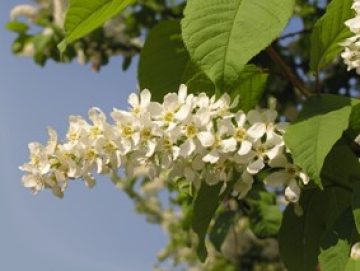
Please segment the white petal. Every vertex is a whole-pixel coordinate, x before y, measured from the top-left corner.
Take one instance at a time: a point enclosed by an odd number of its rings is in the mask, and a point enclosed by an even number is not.
[[[302,172],[301,173],[300,171],[299,176],[301,179],[303,183],[304,185],[305,183],[305,185],[309,183],[310,179],[308,175],[306,173]]]
[[[238,149],[238,154],[241,156],[245,155],[249,153],[252,147],[252,143],[246,140],[245,140],[241,142],[241,146],[239,150]]]
[[[133,108],[137,108],[138,107],[140,103],[139,102],[139,98],[137,94],[135,93],[131,93],[128,98],[128,102]]]
[[[205,147],[209,147],[213,145],[215,141],[215,137],[214,136],[211,132],[205,131],[203,132],[199,132],[197,135],[197,137],[201,143],[202,146]]]
[[[279,124],[278,122],[275,126],[276,130],[282,133],[285,133],[286,128],[291,124],[287,122],[280,122]]]
[[[173,93],[169,93],[164,97],[164,101],[163,106],[166,112],[167,111],[174,111],[178,105],[179,101],[177,94]]]
[[[90,109],[88,115],[89,113],[89,119],[96,125],[97,125],[106,121],[106,116],[102,111],[102,110],[96,107],[94,107]]]
[[[268,186],[273,187],[275,188],[280,187],[287,183],[289,180],[289,175],[284,172],[274,172],[270,174],[264,179],[264,183]]]
[[[285,190],[285,196],[288,201],[293,202],[298,202],[300,197],[301,190],[297,183],[295,179],[291,179],[288,186]]]
[[[201,156],[198,155],[194,158],[196,159],[193,159],[192,163],[192,167],[196,170],[200,171],[201,170],[204,168],[205,164],[202,160]]]
[[[189,168],[190,167],[185,167],[184,171],[184,175],[187,180],[191,182],[194,182],[196,176],[194,171]]]
[[[208,162],[212,164],[216,163],[219,159],[219,154],[217,150],[212,150],[211,152],[204,156],[202,160],[205,162]]]
[[[268,164],[271,166],[269,167],[276,168],[285,168],[285,167],[288,163],[288,161],[285,155],[281,154],[278,155],[273,159],[268,162]]]
[[[226,153],[231,152],[236,150],[237,146],[237,141],[232,137],[228,139],[226,139],[221,141],[222,151],[222,152]]]
[[[258,159],[253,162],[252,163],[248,165],[247,170],[250,174],[255,174],[259,172],[264,166],[263,158],[262,157],[258,157]]]
[[[256,141],[264,135],[266,131],[266,125],[264,123],[258,122],[256,123],[255,123],[248,129],[247,133],[250,137]]]
[[[151,115],[151,116],[156,118],[161,117],[163,113],[163,109],[161,105],[159,103],[155,102],[151,102],[149,106],[149,111]]]
[[[246,114],[243,112],[241,111],[237,113],[235,117],[235,119],[238,125],[238,127],[241,127],[239,128],[243,127],[246,121]]]
[[[187,139],[180,147],[180,151],[179,155],[185,158],[189,157],[192,154],[196,147],[194,141],[190,139]]]
[[[267,123],[272,122],[274,122],[277,116],[277,112],[276,111],[271,109],[267,109],[263,114],[265,119]]]
[[[267,157],[272,160],[273,159],[278,155],[281,154],[282,146],[278,145],[275,146],[271,149],[266,152]]]
[[[175,118],[181,121],[185,120],[189,115],[191,112],[191,106],[190,104],[186,104],[182,106],[179,111],[175,114]]]
[[[151,99],[151,94],[149,90],[148,89],[144,89],[141,93],[140,95],[141,99],[141,105],[140,103],[141,108],[147,108],[149,106]]]
[[[247,117],[249,123],[252,124],[259,122],[262,122],[263,121],[259,112],[255,110],[252,110],[248,112]]]
[[[178,91],[179,100],[182,102],[185,102],[187,94],[187,86],[185,84],[181,84]]]

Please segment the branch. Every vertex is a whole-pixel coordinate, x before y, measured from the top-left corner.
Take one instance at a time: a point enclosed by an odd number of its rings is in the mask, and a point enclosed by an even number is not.
[[[302,81],[298,78],[284,61],[278,53],[270,46],[266,48],[267,52],[272,59],[279,67],[282,71],[284,75],[301,93],[304,97],[308,98],[313,95],[312,94],[304,85]]]

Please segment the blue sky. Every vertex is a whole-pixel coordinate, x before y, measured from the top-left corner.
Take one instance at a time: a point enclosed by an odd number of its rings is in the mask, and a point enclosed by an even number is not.
[[[98,74],[91,72],[89,67],[85,67],[76,63],[69,65],[60,65],[49,62],[45,68],[37,67],[31,59],[14,57],[11,53],[10,48],[15,35],[6,31],[4,27],[10,9],[17,4],[30,3],[26,0],[2,1],[0,12],[0,168],[1,175],[0,182],[0,270],[55,271],[123,271],[135,271],[150,270],[156,258],[157,253],[166,243],[165,236],[159,227],[146,223],[144,218],[135,213],[131,202],[121,190],[116,189],[107,178],[98,179],[98,185],[91,190],[84,187],[83,182],[72,182],[63,200],[56,199],[49,191],[45,191],[36,196],[31,195],[27,189],[23,188],[20,181],[22,174],[17,167],[28,160],[27,144],[32,141],[47,142],[46,126],[53,126],[63,137],[67,128],[68,117],[73,114],[85,116],[90,107],[97,106],[109,113],[113,107],[123,108],[127,107],[126,101],[128,94],[136,90],[136,62],[126,74],[121,71],[121,58],[112,59],[111,64]]]

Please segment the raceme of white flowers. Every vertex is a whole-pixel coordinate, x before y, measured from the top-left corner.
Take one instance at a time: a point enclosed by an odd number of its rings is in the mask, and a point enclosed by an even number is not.
[[[360,74],[360,0],[354,0],[352,7],[355,11],[356,14],[355,17],[345,22],[346,25],[354,35],[346,40],[345,42],[341,43],[345,50],[341,55],[343,59],[349,70],[356,69],[357,74]]]
[[[19,168],[27,173],[22,180],[23,185],[35,193],[50,187],[55,195],[62,197],[69,180],[82,178],[88,187],[92,187],[95,183],[93,172],[100,174],[112,174],[122,169],[128,177],[136,177],[140,170],[153,181],[159,177],[171,180],[175,178],[185,178],[198,189],[203,179],[209,186],[222,182],[222,192],[226,189],[228,182],[236,179],[234,190],[237,196],[243,198],[251,188],[254,181],[253,176],[266,167],[272,172],[264,180],[266,185],[272,187],[286,186],[285,197],[289,202],[297,202],[300,195],[300,187],[310,182],[308,176],[297,166],[293,164],[284,144],[283,137],[287,123],[275,123],[277,112],[269,109],[252,110],[246,114],[242,111],[232,112],[238,103],[238,99],[232,101],[227,93],[216,100],[215,96],[210,98],[204,92],[198,95],[188,94],[186,86],[181,84],[178,94],[170,93],[165,96],[163,103],[152,102],[149,90],[145,89],[138,95],[134,93],[129,96],[128,101],[131,107],[126,111],[114,109],[111,115],[114,124],[109,123],[104,113],[98,108],[89,109],[90,124],[82,116],[71,116],[67,138],[63,145],[59,143],[57,134],[54,129],[48,127],[49,139],[45,147],[39,143],[29,143],[30,161]]]

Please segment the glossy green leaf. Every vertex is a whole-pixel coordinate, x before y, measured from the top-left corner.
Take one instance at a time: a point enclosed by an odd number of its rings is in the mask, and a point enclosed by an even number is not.
[[[249,216],[250,227],[254,234],[259,238],[266,238],[277,237],[280,227],[282,219],[282,213],[279,207],[276,202],[276,198],[275,194],[267,191],[263,185],[254,185],[252,189],[246,198],[251,207],[251,210],[248,216]]]
[[[262,72],[262,70],[258,68],[254,65],[247,65],[243,70],[240,75],[238,84],[233,92],[231,92],[231,97],[234,98],[238,95],[240,96],[240,100],[238,108],[246,112],[250,111],[252,109],[258,104],[261,97],[264,91],[265,86],[268,78],[268,74]]]
[[[311,98],[305,102],[303,110],[300,112],[299,119],[288,128],[284,136],[286,145],[290,150],[295,161],[299,165],[304,169],[317,184],[321,186],[320,175],[325,158],[335,144],[341,137],[343,133],[347,128],[352,107],[350,98],[332,95],[320,95]]]
[[[349,259],[347,264],[346,267],[345,271],[359,271],[360,269],[360,260],[357,260]]]
[[[190,0],[187,4],[182,22],[183,38],[191,57],[201,68],[216,85],[221,91],[226,91],[237,83],[241,72],[248,61],[266,47],[282,32],[293,12],[294,4],[295,0],[260,0],[256,1],[250,0]]]
[[[217,251],[220,251],[222,245],[229,231],[229,229],[234,223],[234,219],[236,212],[232,211],[225,211],[217,216],[215,220],[215,223],[210,232],[209,236],[212,243]]]
[[[197,253],[201,261],[204,262],[208,254],[205,244],[205,239],[208,228],[211,220],[220,204],[220,198],[219,194],[221,190],[222,184],[219,184],[212,186],[207,185],[205,182],[202,182],[201,187],[197,194],[193,204],[193,216],[192,227],[194,231],[198,236],[198,242]]]
[[[354,11],[350,8],[354,0],[332,0],[328,6],[325,14],[315,25],[311,38],[311,50],[310,57],[311,55],[310,67],[315,72],[323,68],[336,56],[343,50],[343,47],[339,44],[352,35],[348,27],[343,23],[354,16]]]
[[[177,92],[180,84],[184,84],[198,72],[198,70],[191,61],[182,39],[181,35],[180,20],[171,20],[162,22],[152,29],[141,52],[138,69],[138,77],[141,89],[147,88],[151,91],[153,99],[157,101],[162,102],[164,96],[170,92]]]
[[[331,182],[331,185],[338,185],[352,189],[352,182],[356,180],[360,179],[360,167],[359,158],[355,155],[354,151],[350,148],[349,143],[344,139],[340,139],[334,146],[326,157],[321,174],[321,177],[327,179],[327,181]]]
[[[279,233],[279,242],[281,258],[290,271],[294,271],[315,270],[318,263],[318,256],[320,252],[320,247],[324,233],[328,231],[339,217],[350,205],[350,192],[343,189],[335,188],[325,188],[324,191],[318,190],[304,191],[300,199],[300,204],[304,212],[302,216],[296,216],[293,203],[287,206]]]
[[[71,0],[66,16],[64,25],[65,29],[65,42],[63,41],[59,47],[59,49],[64,49],[67,47],[65,45],[70,43],[84,36],[102,25],[107,21],[119,13],[125,8],[129,5],[134,3],[136,0],[90,0],[92,1],[84,0]]]
[[[20,33],[26,33],[29,28],[29,26],[25,23],[17,21],[11,21],[7,23],[6,26],[7,29],[13,32]]]
[[[321,246],[321,251],[319,256],[319,260],[320,264],[322,270],[331,271],[341,271],[345,270],[348,260],[350,253],[351,246],[354,242],[356,229],[355,230],[354,219],[350,208],[348,208],[337,220],[333,226],[325,233]]]
[[[352,187],[353,189],[352,200],[353,216],[354,214],[355,223],[357,230],[359,233],[360,235],[360,180],[355,180]]]

